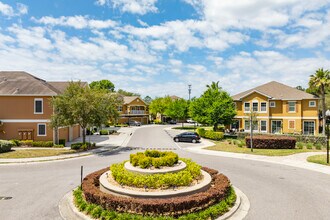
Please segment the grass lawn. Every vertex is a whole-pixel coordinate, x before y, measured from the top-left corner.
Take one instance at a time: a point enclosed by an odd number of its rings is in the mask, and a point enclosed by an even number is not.
[[[41,157],[54,156],[66,154],[71,154],[76,152],[75,150],[57,149],[24,149],[20,150],[13,150],[9,152],[4,153],[0,153],[0,158],[4,159],[15,158],[30,158]]]
[[[308,163],[309,162],[316,163],[324,165],[330,166],[330,164],[327,164],[326,161],[326,155],[313,155],[315,156],[311,156],[307,158]]]
[[[253,149],[253,152],[251,152],[251,149],[246,147],[246,146],[240,147],[236,146],[238,145],[230,144],[230,142],[226,140],[222,141],[218,141],[214,142],[216,145],[209,147],[208,147],[204,149],[211,150],[220,151],[238,153],[252,154],[256,155],[275,156],[285,156],[294,154],[298,153],[309,152],[322,152],[322,150],[308,149],[305,148],[301,149]]]

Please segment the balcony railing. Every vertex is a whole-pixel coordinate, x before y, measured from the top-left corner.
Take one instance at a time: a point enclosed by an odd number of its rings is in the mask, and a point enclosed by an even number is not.
[[[126,111],[121,113],[128,115],[144,115],[149,114],[149,112],[144,110],[131,110],[130,112]]]

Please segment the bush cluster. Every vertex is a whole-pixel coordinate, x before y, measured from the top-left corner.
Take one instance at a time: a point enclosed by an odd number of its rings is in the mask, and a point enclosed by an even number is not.
[[[122,212],[134,214],[157,216],[172,216],[176,217],[187,214],[186,218],[182,219],[194,219],[187,217],[192,216],[197,212],[204,210],[207,210],[207,208],[225,200],[230,195],[231,189],[230,182],[228,178],[222,174],[217,174],[217,171],[204,168],[204,170],[212,175],[212,186],[202,192],[196,193],[192,196],[155,199],[133,198],[129,198],[101,192],[99,188],[99,178],[108,168],[87,175],[84,179],[82,184],[82,188],[85,198],[88,203],[93,203],[101,206],[101,207],[110,211]],[[197,219],[210,219],[206,216],[201,216]],[[233,198],[231,201],[235,201]]]
[[[187,166],[185,170],[174,173],[157,174],[149,175],[145,175],[131,172],[126,170],[124,166],[125,162],[111,165],[110,170],[114,179],[120,184],[123,185],[137,187],[141,188],[145,187],[150,188],[166,188],[180,186],[187,186],[191,184],[194,179],[199,179],[201,174],[200,167],[199,165],[192,161],[187,159],[182,159],[186,164]]]
[[[17,146],[21,146],[36,147],[53,147],[53,141],[40,141],[26,140],[22,140],[24,141],[19,141],[19,145]]]
[[[201,137],[213,140],[222,140],[224,137],[224,133],[222,132],[217,132],[210,130],[206,130],[203,128],[198,128],[197,131],[198,133]]]
[[[73,193],[75,206],[80,210],[78,211],[84,212],[96,219],[122,220],[124,219],[147,220],[176,220],[174,219],[183,220],[193,220],[208,219],[212,219],[219,216],[223,214],[229,210],[229,208],[233,206],[236,200],[236,196],[234,191],[232,187],[231,187],[227,196],[227,197],[220,202],[207,208],[204,210],[194,213],[179,216],[176,218],[169,216],[154,216],[142,215],[126,213],[122,213],[115,211],[106,210],[102,206],[95,204],[87,202],[84,197],[81,188],[76,189]]]
[[[154,166],[155,168],[159,168],[163,166],[167,166],[170,167],[177,163],[178,161],[178,155],[173,152],[168,151],[160,152],[162,151],[151,150],[147,150],[143,153],[144,152],[139,152],[135,154],[131,154],[130,157],[130,163],[134,166],[138,166],[143,169],[150,168],[148,167]]]
[[[99,133],[101,135],[109,135],[109,131],[107,130],[100,130]]]
[[[0,140],[0,153],[8,152],[12,150],[11,149],[14,145],[14,143],[10,141],[2,140]]]
[[[86,142],[85,144],[81,142],[79,142],[71,144],[71,149],[74,150],[84,150],[84,151],[95,147],[97,145],[94,143]]]
[[[260,149],[295,149],[296,143],[296,139],[292,137],[282,136],[254,136],[253,139],[253,148]],[[245,139],[247,147],[250,148],[250,136],[246,136]]]

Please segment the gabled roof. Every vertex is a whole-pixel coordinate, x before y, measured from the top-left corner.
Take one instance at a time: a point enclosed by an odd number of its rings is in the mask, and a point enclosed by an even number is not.
[[[173,95],[169,97],[173,100],[176,100],[181,99],[181,98],[175,95]]]
[[[68,86],[69,86],[70,82],[66,81],[67,82],[55,81],[47,81],[47,83],[54,87],[56,89],[61,93],[63,93]],[[81,84],[83,87],[88,86],[88,83],[86,82],[81,82]]]
[[[55,96],[63,92],[70,82],[47,82],[44,80],[36,77],[26,72],[22,71],[0,71],[0,96],[13,96],[26,95],[49,96]],[[84,83],[84,85],[86,84],[88,83]]]
[[[146,105],[147,105],[149,104],[145,103],[143,99],[142,99],[138,96],[123,96],[123,104],[129,104],[138,98],[139,99]]]
[[[283,84],[275,81],[271,81],[271,82],[264,84],[246,91],[240,93],[233,96],[231,97],[235,100],[238,101],[254,92],[258,93],[267,97],[270,99],[279,100],[292,100],[313,99],[317,99],[319,98],[313,95],[297,89]]]

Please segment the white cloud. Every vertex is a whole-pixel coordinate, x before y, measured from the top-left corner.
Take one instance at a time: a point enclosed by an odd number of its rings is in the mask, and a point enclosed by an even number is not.
[[[41,19],[32,18],[36,23],[45,24],[43,25],[59,26],[63,26],[72,27],[76,29],[82,29],[86,28],[95,29],[103,29],[112,28],[116,26],[117,22],[107,19],[109,20],[97,20],[88,18],[88,16],[63,16],[56,18],[50,16],[47,16],[43,17],[39,18]]]
[[[144,27],[148,27],[149,25],[145,22],[140,19],[137,20],[137,21],[140,25]]]
[[[21,3],[17,3],[17,9],[19,14],[22,15],[29,13],[28,12],[28,6]]]
[[[14,12],[13,8],[9,5],[5,4],[0,1],[0,13],[6,16],[14,16]]]
[[[111,7],[120,9],[121,11],[125,13],[125,12],[135,14],[143,15],[149,13],[149,12],[154,13],[158,12],[158,10],[156,6],[155,5],[157,1],[158,0],[97,0],[95,4],[102,6],[106,5]]]

